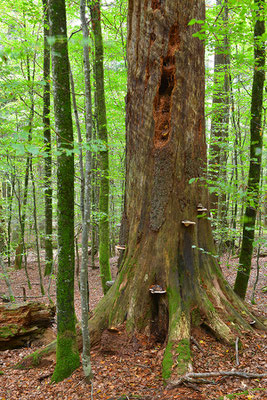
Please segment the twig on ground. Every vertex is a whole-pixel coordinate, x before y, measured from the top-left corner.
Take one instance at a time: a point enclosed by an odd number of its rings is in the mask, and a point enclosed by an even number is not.
[[[44,296],[26,296],[26,300],[24,301],[27,301],[27,299],[33,299],[44,298]],[[25,299],[25,296],[15,296],[15,299]],[[55,297],[57,295],[55,294],[51,296]]]
[[[238,347],[239,341],[239,337],[237,337],[235,343],[236,359],[236,364],[238,367],[240,363],[239,362],[239,351]]]
[[[152,368],[148,365],[141,364],[137,363],[139,364],[135,363],[135,366],[146,369],[148,369],[152,370]]]
[[[195,345],[201,352],[204,352],[203,348],[202,348],[195,338],[192,336],[190,338],[191,340]]]
[[[93,379],[91,382],[91,400],[93,400]]]

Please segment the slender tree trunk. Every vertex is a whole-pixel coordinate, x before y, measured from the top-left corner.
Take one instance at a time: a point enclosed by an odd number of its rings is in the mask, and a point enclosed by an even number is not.
[[[36,197],[36,193],[34,177],[32,163],[31,161],[30,167],[30,171],[32,184],[33,204],[33,208],[34,226],[35,235],[36,249],[37,257],[38,269],[40,285],[41,294],[44,295],[45,293],[43,283],[42,273],[41,268],[40,251],[39,240],[39,236],[37,220],[37,212]]]
[[[86,150],[85,177],[84,216],[82,230],[82,258],[80,278],[81,297],[82,317],[82,329],[83,343],[82,362],[85,379],[90,380],[92,376],[90,353],[90,341],[88,321],[89,303],[88,265],[88,240],[91,206],[91,173],[92,165],[91,152],[88,147]],[[86,19],[86,0],[80,0],[80,17],[82,26],[83,38],[83,52],[84,72],[85,88],[86,116],[85,120],[86,124],[86,140],[87,146],[89,146],[92,138],[92,110],[91,87],[90,71],[89,52],[89,34]]]
[[[209,167],[212,178],[216,186],[220,186],[220,182],[227,182],[227,176],[226,168],[227,158],[227,149],[226,147],[228,135],[230,100],[229,94],[230,94],[229,78],[230,70],[230,48],[228,38],[227,26],[228,22],[228,0],[216,0],[216,5],[221,8],[218,10],[221,14],[218,20],[224,33],[219,35],[218,42],[215,48],[214,65],[214,83],[212,107],[211,135],[210,156]],[[226,239],[225,232],[227,224],[226,217],[226,194],[222,188],[219,192],[215,191],[210,195],[211,208],[216,210],[217,225],[222,232],[219,247],[219,251]]]
[[[26,213],[27,209],[28,189],[30,172],[30,168],[32,161],[32,157],[31,153],[27,153],[26,164],[26,168],[24,182],[24,188],[22,210],[22,214],[20,214],[21,236],[20,243],[18,247],[22,250],[24,257],[24,267],[29,289],[31,289],[31,285],[27,267],[27,255],[25,243],[25,233]],[[29,144],[32,140],[32,129],[35,110],[34,95],[35,67],[36,69],[36,50],[34,54],[33,60],[32,75],[31,73],[29,56],[27,54],[26,59],[27,80],[29,87],[30,109],[29,117],[28,140]],[[22,257],[22,253],[20,256],[18,253],[18,267],[21,268]]]
[[[12,302],[16,301],[15,300],[14,294],[12,288],[9,278],[7,270],[3,259],[2,258],[1,253],[0,255],[0,263],[2,271],[3,276],[7,287],[8,288],[9,296],[9,300]]]
[[[94,35],[95,51],[95,79],[96,101],[98,136],[101,141],[101,148],[99,154],[100,168],[101,172],[100,181],[99,210],[100,215],[99,230],[99,252],[100,272],[103,291],[105,294],[109,288],[106,284],[106,282],[111,280],[111,276],[109,260],[109,186],[109,164],[108,141],[105,98],[104,85],[103,51],[103,45],[100,15],[100,2],[92,0],[90,8],[92,23],[92,27]]]
[[[54,41],[52,48],[52,59],[54,102],[55,125],[59,155],[57,161],[58,166],[57,175],[58,217],[58,246],[59,250],[58,257],[57,288],[57,356],[56,367],[52,377],[53,381],[58,382],[69,376],[79,365],[79,355],[76,342],[75,317],[74,306],[74,273],[75,267],[74,258],[74,166],[73,143],[73,132],[71,110],[69,75],[69,66],[66,23],[65,0],[50,0],[50,33]]]
[[[247,204],[244,216],[242,245],[239,260],[239,268],[234,287],[235,292],[243,299],[245,298],[251,267],[251,262],[253,251],[253,244],[255,232],[255,227],[256,217],[259,201],[262,149],[263,143],[262,120],[263,91],[264,87],[265,75],[264,66],[265,68],[265,47],[263,37],[265,30],[264,10],[265,0],[255,0],[256,11],[254,33],[254,70],[252,91],[251,108],[250,137],[250,162],[247,195]]]
[[[93,269],[96,269],[95,262],[95,255],[97,252],[99,247],[98,234],[98,226],[96,217],[97,203],[99,198],[98,193],[97,167],[98,163],[97,155],[94,151],[92,154],[92,163],[91,186],[91,209],[92,213],[91,222],[91,265]],[[96,130],[93,125],[92,134],[92,139],[95,140],[96,138]]]
[[[2,198],[2,184],[0,181],[0,253],[4,252],[6,249],[6,232],[5,223],[5,219],[3,215]]]
[[[80,188],[80,207],[82,218],[83,221],[84,217],[84,208],[85,186],[84,168],[83,161],[83,156],[82,139],[81,128],[79,120],[78,110],[76,98],[74,81],[72,72],[70,66],[70,77],[71,89],[72,97],[73,109],[74,113],[77,132],[79,147],[79,156],[80,178],[80,183],[81,181]]]
[[[25,264],[24,266],[27,275],[27,259],[25,245],[25,233],[26,211],[28,194],[29,176],[30,155],[27,155],[26,164],[25,174],[24,179],[24,188],[23,195],[22,204],[20,208],[21,211],[19,217],[21,232],[20,240],[18,246],[19,252],[17,255],[17,261],[15,264],[15,268],[20,269],[22,265],[22,260],[24,256],[24,260]]]
[[[11,265],[11,231],[12,213],[12,209],[14,194],[14,192],[15,178],[13,173],[11,173],[10,176],[10,185],[9,183],[7,189],[8,209],[8,213],[7,232],[7,243],[8,263],[8,267],[12,266]]]
[[[52,271],[53,257],[53,249],[52,236],[53,230],[52,226],[53,222],[52,207],[52,152],[51,141],[50,118],[50,48],[47,39],[49,35],[49,0],[43,0],[43,22],[44,26],[43,30],[44,34],[44,43],[43,66],[43,78],[45,83],[43,93],[43,126],[45,149],[46,153],[45,162],[45,175],[44,179],[45,185],[44,191],[45,195],[45,258],[46,262],[45,271],[45,276],[50,275]]]

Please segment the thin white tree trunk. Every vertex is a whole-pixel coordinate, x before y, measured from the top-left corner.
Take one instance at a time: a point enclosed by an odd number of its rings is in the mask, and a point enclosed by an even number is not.
[[[88,235],[90,219],[90,184],[91,162],[91,152],[87,145],[86,153],[85,168],[85,185],[84,208],[84,215],[82,227],[82,257],[80,279],[81,307],[82,305],[82,333],[83,341],[82,364],[86,380],[91,380],[92,374],[90,355],[90,341],[88,323],[89,301],[88,269]],[[85,14],[86,3],[85,0],[80,0],[80,17],[82,26],[83,40],[83,52],[84,70],[85,90],[86,112],[85,123],[86,121],[86,142],[89,146],[91,140],[92,126],[92,108],[91,97],[90,74],[89,49],[88,38],[89,37]]]

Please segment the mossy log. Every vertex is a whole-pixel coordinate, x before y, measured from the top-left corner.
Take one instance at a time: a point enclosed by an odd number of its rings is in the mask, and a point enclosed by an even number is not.
[[[45,332],[47,328],[51,326],[54,321],[55,311],[55,307],[35,302],[27,302],[29,303],[2,305],[0,305],[0,350],[12,349],[22,347],[27,345],[33,341],[40,338]]]

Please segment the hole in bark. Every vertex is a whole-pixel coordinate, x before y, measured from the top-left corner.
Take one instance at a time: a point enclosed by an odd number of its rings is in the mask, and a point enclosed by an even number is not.
[[[214,334],[214,331],[204,322],[200,325],[203,330],[207,333],[213,336],[214,336],[215,332]]]
[[[155,294],[151,294],[152,307],[151,330],[152,335],[154,336],[157,342],[162,343],[165,341],[167,335],[168,329],[169,318],[168,313],[168,309],[163,299],[162,294],[157,294],[153,293]]]
[[[161,83],[159,89],[159,94],[160,96],[165,95],[170,96],[174,87],[175,68],[175,64],[174,57],[165,57],[163,61],[163,66],[162,70]]]
[[[155,97],[154,104],[154,112],[155,130],[154,143],[156,147],[164,146],[168,141],[170,137],[171,125],[170,127],[171,109],[171,100],[176,81],[175,68],[176,70],[175,61],[175,53],[179,48],[180,44],[178,24],[174,24],[169,31],[169,36],[168,47],[166,56],[162,59],[161,70],[161,74],[158,91]],[[157,0],[151,4],[160,4]]]
[[[156,144],[165,143],[169,137],[170,129],[170,119],[171,101],[171,97],[175,84],[175,60],[173,56],[168,56],[163,59],[162,66],[162,72],[160,84],[157,95],[155,99],[154,108],[155,114],[155,134]]]

